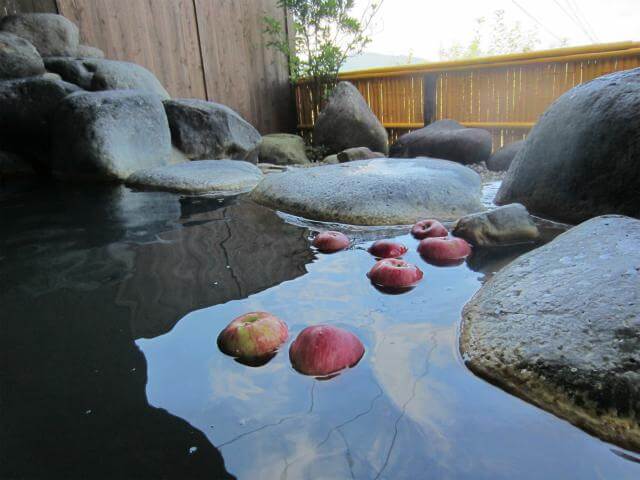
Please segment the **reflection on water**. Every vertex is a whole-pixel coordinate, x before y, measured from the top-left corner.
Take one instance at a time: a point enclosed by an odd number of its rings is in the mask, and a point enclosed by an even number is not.
[[[403,235],[396,239],[412,247],[406,259],[419,264],[426,274],[422,283],[405,295],[382,295],[370,285],[365,276],[373,261],[363,244],[347,252],[319,256],[306,275],[241,300],[192,312],[180,321],[170,334],[137,342],[149,362],[148,400],[197,426],[222,453],[230,471],[242,478],[425,478],[562,478],[599,478],[601,471],[614,478],[634,478],[639,468],[611,453],[608,446],[550,415],[512,397],[473,376],[464,368],[457,352],[457,329],[462,305],[477,290],[483,277],[468,267],[438,268],[425,264],[414,251],[418,241]],[[216,335],[232,318],[252,310],[268,310],[289,323],[292,341],[305,326],[328,322],[356,333],[368,349],[358,366],[329,381],[319,381],[298,374],[291,368],[285,347],[270,363],[258,369],[243,367],[217,351]],[[491,263],[487,255],[473,267],[489,274],[503,259]]]
[[[0,192],[0,303],[2,307],[2,395],[0,453],[0,478],[214,478],[226,476],[222,458],[208,438],[186,421],[147,403],[147,362],[133,340],[139,336],[151,337],[168,331],[187,311],[243,297],[305,273],[305,264],[313,259],[302,230],[285,224],[270,210],[233,199],[183,199],[167,193],[135,193],[122,187],[80,187],[48,185],[2,185]]]
[[[411,248],[406,260],[419,264],[426,276],[418,287],[402,295],[384,295],[371,286],[365,275],[374,261],[365,249],[371,240],[363,233],[353,250],[315,257],[308,245],[306,228],[287,224],[273,212],[240,199],[183,199],[168,193],[134,192],[122,187],[0,186],[0,303],[2,307],[2,397],[0,447],[0,478],[224,478],[228,472],[240,478],[638,478],[640,465],[627,460],[628,455],[495,388],[470,374],[458,358],[456,337],[461,308],[486,277],[523,251],[480,252],[460,267],[438,268],[423,263],[414,250],[418,242],[405,235],[397,238]],[[297,374],[289,364],[286,347],[305,326],[327,322],[353,332],[366,344],[366,354],[356,367],[326,382]],[[247,367],[218,352],[216,336],[233,317],[254,310],[267,310],[288,321],[292,339],[270,363],[258,368]]]

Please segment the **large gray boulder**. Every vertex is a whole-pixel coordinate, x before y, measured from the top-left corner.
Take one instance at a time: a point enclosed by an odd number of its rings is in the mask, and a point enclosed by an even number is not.
[[[263,136],[259,148],[259,161],[262,163],[269,163],[278,165],[301,164],[306,164],[310,163],[306,153],[306,146],[303,138],[297,135],[279,133],[277,134],[271,134]]]
[[[41,77],[29,77],[22,79],[0,82],[0,149],[21,152],[45,151],[49,150],[51,131],[50,125],[52,116],[59,103],[70,94],[81,90],[77,86],[57,80]]]
[[[329,153],[337,153],[349,148],[366,146],[373,151],[381,152],[387,154],[389,150],[388,143],[388,135],[385,129],[370,108],[356,87],[348,82],[340,82],[334,89],[326,105],[322,110],[315,123],[313,134],[314,144],[326,147]]]
[[[453,235],[464,239],[476,246],[485,247],[512,245],[537,241],[540,236],[537,226],[525,207],[519,204],[510,204],[493,210],[464,216],[457,221],[452,231]]]
[[[113,90],[140,90],[155,93],[163,99],[167,99],[171,97],[153,73],[141,66],[130,62],[119,61],[96,58],[76,58],[54,57],[45,59],[45,65],[48,71],[59,74],[65,81],[76,84],[86,90],[94,91]]]
[[[524,204],[533,214],[570,223],[577,223],[594,216],[609,213],[618,213],[636,217],[640,216],[640,106],[640,68],[600,77],[570,90],[550,106],[529,134],[521,151],[515,158],[503,182],[496,198],[498,204],[517,202]]]
[[[148,189],[197,194],[211,193],[224,194],[235,194],[245,192],[254,188],[263,177],[261,170],[254,165],[248,162],[233,160],[199,160],[176,165],[157,167],[140,170],[132,174],[127,180],[127,185]]]
[[[171,161],[171,139],[167,120],[161,100],[157,95],[148,92],[120,90],[104,92],[81,92],[69,96],[62,101],[55,113],[53,121],[53,163],[52,168],[55,174],[65,177],[85,177],[101,180],[124,180],[135,171],[145,168],[166,165]]]
[[[548,244],[518,258],[490,279],[464,308],[460,348],[466,363],[472,371],[511,392],[607,440],[636,450],[640,448],[640,221],[624,216],[603,216],[595,218],[569,230]]]
[[[176,99],[163,102],[170,125],[173,143],[181,151],[191,159],[220,159],[224,158],[246,160],[256,164],[261,136],[257,130],[234,111],[224,105],[203,100],[191,99]]]
[[[483,129],[462,127],[459,123],[453,120],[441,120],[425,127],[402,135],[391,149],[391,156],[410,158],[425,156],[445,159],[464,164],[476,164],[487,160],[491,154],[492,144],[492,138],[490,133]]]
[[[17,35],[29,41],[38,51],[42,57],[57,56],[75,56],[79,45],[79,31],[76,25],[61,15],[45,13],[31,13],[7,16],[0,19],[0,30]]]
[[[33,45],[23,38],[11,33],[0,31],[0,80],[19,78],[40,75],[45,73],[44,63],[40,55]]]
[[[383,158],[293,170],[275,175],[267,175],[251,194],[254,200],[269,207],[311,219],[361,225],[386,225],[409,224],[424,218],[437,218],[443,220],[452,220],[466,214],[483,210],[480,199],[480,176],[473,171],[456,163],[437,159],[389,159]]]
[[[489,170],[494,171],[504,171],[508,170],[513,160],[522,148],[524,144],[524,140],[520,140],[506,145],[493,153],[486,163]]]

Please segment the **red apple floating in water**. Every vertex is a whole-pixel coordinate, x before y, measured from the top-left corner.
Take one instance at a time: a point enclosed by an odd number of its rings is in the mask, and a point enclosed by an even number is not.
[[[373,243],[368,250],[372,255],[378,258],[395,258],[400,257],[408,251],[407,247],[399,243],[394,242],[387,240],[380,240]]]
[[[326,231],[318,234],[314,239],[312,244],[320,251],[324,253],[331,253],[343,250],[349,247],[350,241],[346,235],[340,232],[334,231]]]
[[[430,263],[441,266],[457,265],[462,263],[467,256],[471,254],[471,247],[464,239],[453,237],[446,237],[444,238],[426,238],[421,241],[418,247],[418,251],[425,260]]]
[[[334,326],[326,325],[306,327],[298,336],[290,346],[289,355],[293,368],[302,374],[316,376],[327,376],[349,367],[355,366],[363,356],[365,350],[361,341],[352,333]]]
[[[412,228],[411,233],[415,238],[420,239],[435,237],[445,237],[448,235],[448,231],[438,220],[428,219],[417,222]]]
[[[251,312],[236,318],[219,334],[217,342],[220,349],[223,353],[237,358],[247,365],[258,365],[266,363],[260,360],[265,359],[270,359],[278,349],[288,338],[288,327],[282,320],[266,312]]]
[[[416,266],[399,259],[384,259],[377,262],[372,268],[367,275],[372,283],[381,287],[394,288],[406,288],[415,286],[423,277],[423,272]]]

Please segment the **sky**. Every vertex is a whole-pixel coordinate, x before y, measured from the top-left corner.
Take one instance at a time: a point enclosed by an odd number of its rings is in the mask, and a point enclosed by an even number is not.
[[[433,61],[440,60],[439,51],[457,42],[466,45],[472,40],[477,17],[491,17],[496,10],[504,10],[509,23],[519,21],[525,30],[537,28],[541,42],[540,49],[558,46],[558,38],[567,38],[569,46],[632,40],[640,41],[640,0],[384,0],[371,34],[373,41],[365,48],[365,52],[371,52],[398,55],[411,55]],[[576,7],[582,20],[591,25],[594,41],[566,14],[575,11]],[[372,0],[356,0],[356,12],[363,8]]]

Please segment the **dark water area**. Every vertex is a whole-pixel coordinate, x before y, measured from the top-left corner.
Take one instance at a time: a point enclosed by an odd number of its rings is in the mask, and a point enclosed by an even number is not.
[[[243,198],[184,198],[168,193],[135,192],[123,187],[88,187],[28,184],[0,184],[0,295],[1,317],[0,478],[223,478],[260,479],[340,478],[385,479],[640,478],[640,465],[632,461],[635,455],[603,442],[477,378],[466,369],[458,354],[457,337],[462,306],[492,273],[530,247],[478,253],[460,267],[441,268],[428,265],[415,254],[416,241],[402,232],[358,232],[354,248],[332,255],[316,254],[309,245],[309,230]],[[327,381],[299,375],[289,364],[287,346],[304,327],[322,323],[340,326],[356,334],[366,345],[366,354],[357,366]],[[235,316],[264,309],[288,322],[291,340],[268,364],[258,368],[247,367],[220,353],[215,342],[218,334]],[[374,261],[365,248],[379,236],[394,237],[411,248],[405,258],[424,270],[424,279],[415,289],[400,295],[381,294],[365,278]]]

